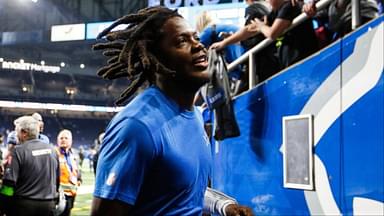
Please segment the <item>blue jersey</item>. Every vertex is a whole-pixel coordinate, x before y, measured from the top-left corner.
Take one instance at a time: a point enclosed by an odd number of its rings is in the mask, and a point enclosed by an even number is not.
[[[119,113],[115,116],[107,127],[104,139],[100,149],[100,153],[96,176],[96,180],[94,196],[107,199],[122,201],[133,206],[133,215],[202,215],[203,200],[211,170],[212,161],[209,142],[204,130],[201,114],[197,108],[191,111],[181,109],[176,103],[166,96],[156,87],[149,87],[132,101]]]
[[[49,138],[45,135],[40,133],[38,136],[38,139],[42,141],[47,144],[50,144]]]
[[[212,36],[214,30],[215,30],[217,39],[220,32],[229,33],[234,33],[238,31],[239,27],[235,25],[223,24],[216,24],[214,29],[212,25],[207,27],[201,32],[200,36],[200,40],[203,45],[208,48],[212,44],[218,41],[212,41],[213,37]],[[224,56],[227,63],[231,63],[233,61],[237,59],[245,52],[244,48],[239,43],[235,44],[232,44],[225,47],[224,50],[225,55]],[[229,73],[229,77],[232,78],[239,79],[242,73],[242,71],[241,66],[237,66],[233,71]]]

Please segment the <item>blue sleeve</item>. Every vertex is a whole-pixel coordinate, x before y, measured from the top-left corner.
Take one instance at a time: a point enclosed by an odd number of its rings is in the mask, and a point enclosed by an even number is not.
[[[119,200],[129,204],[134,205],[145,176],[148,171],[155,157],[156,150],[154,144],[152,136],[149,130],[144,124],[137,120],[129,118],[124,119],[116,122],[112,122],[108,127],[101,148],[97,166],[94,196],[112,200]]]
[[[211,39],[212,29],[211,27],[208,27],[204,29],[199,36],[200,38],[200,42],[208,49],[209,47],[212,43]]]
[[[49,139],[46,135],[42,134],[39,134],[39,139],[45,143],[48,144],[50,144],[50,140]]]

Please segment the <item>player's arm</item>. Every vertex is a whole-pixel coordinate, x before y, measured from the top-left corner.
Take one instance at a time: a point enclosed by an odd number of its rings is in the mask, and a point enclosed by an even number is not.
[[[205,213],[216,214],[223,216],[251,216],[253,215],[252,210],[248,207],[239,205],[235,199],[223,193],[218,191],[211,188],[207,188],[204,198],[204,211]]]
[[[112,125],[114,129],[107,128],[102,148],[100,150],[98,169],[96,175],[95,189],[93,199],[91,216],[110,216],[130,215],[133,206],[138,196],[145,178],[146,174],[150,171],[155,152],[155,148],[151,133],[145,124],[135,119],[131,118],[127,118]]]

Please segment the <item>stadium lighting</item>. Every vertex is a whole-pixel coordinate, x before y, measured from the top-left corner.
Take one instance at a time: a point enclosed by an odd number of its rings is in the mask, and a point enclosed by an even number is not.
[[[30,85],[26,84],[22,84],[21,89],[23,93],[32,93],[32,91],[33,87]]]
[[[41,63],[40,61],[41,65],[45,65],[45,61],[41,61]]]
[[[67,95],[71,96],[75,94],[77,90],[75,87],[67,87],[65,88]]]
[[[0,100],[0,107],[17,108],[33,109],[46,110],[55,110],[59,111],[60,110],[79,111],[98,112],[118,112],[124,108],[125,107],[114,107],[92,106],[82,105],[70,104],[66,104],[44,103],[28,102],[12,101],[6,101]]]
[[[80,68],[83,69],[85,68],[85,65],[84,64],[80,64]]]
[[[60,65],[61,67],[65,67],[66,64],[63,62],[61,62]]]
[[[20,63],[24,63],[24,59],[20,59]]]
[[[2,58],[0,58],[0,62],[3,62],[5,60]]]

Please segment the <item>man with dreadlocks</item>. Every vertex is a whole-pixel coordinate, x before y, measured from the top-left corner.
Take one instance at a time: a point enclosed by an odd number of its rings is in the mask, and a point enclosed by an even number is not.
[[[191,30],[186,21],[177,12],[161,6],[142,9],[136,14],[128,15],[119,19],[99,35],[99,39],[105,36],[108,42],[94,45],[95,50],[103,49],[105,56],[111,57],[107,65],[98,71],[98,75],[109,80],[126,76],[130,80],[128,88],[123,92],[117,103],[122,104],[136,94],[135,98],[119,113],[112,119],[106,130],[104,139],[100,149],[99,162],[97,167],[95,188],[91,216],[120,215],[203,215],[203,207],[214,213],[225,215],[253,215],[249,208],[237,205],[231,198],[207,188],[211,170],[212,161],[209,142],[204,131],[201,114],[193,105],[194,96],[200,87],[209,81],[207,55],[207,51],[200,42],[196,32]],[[113,28],[121,24],[129,24],[125,30],[110,32]],[[139,94],[137,90],[149,86]]]

